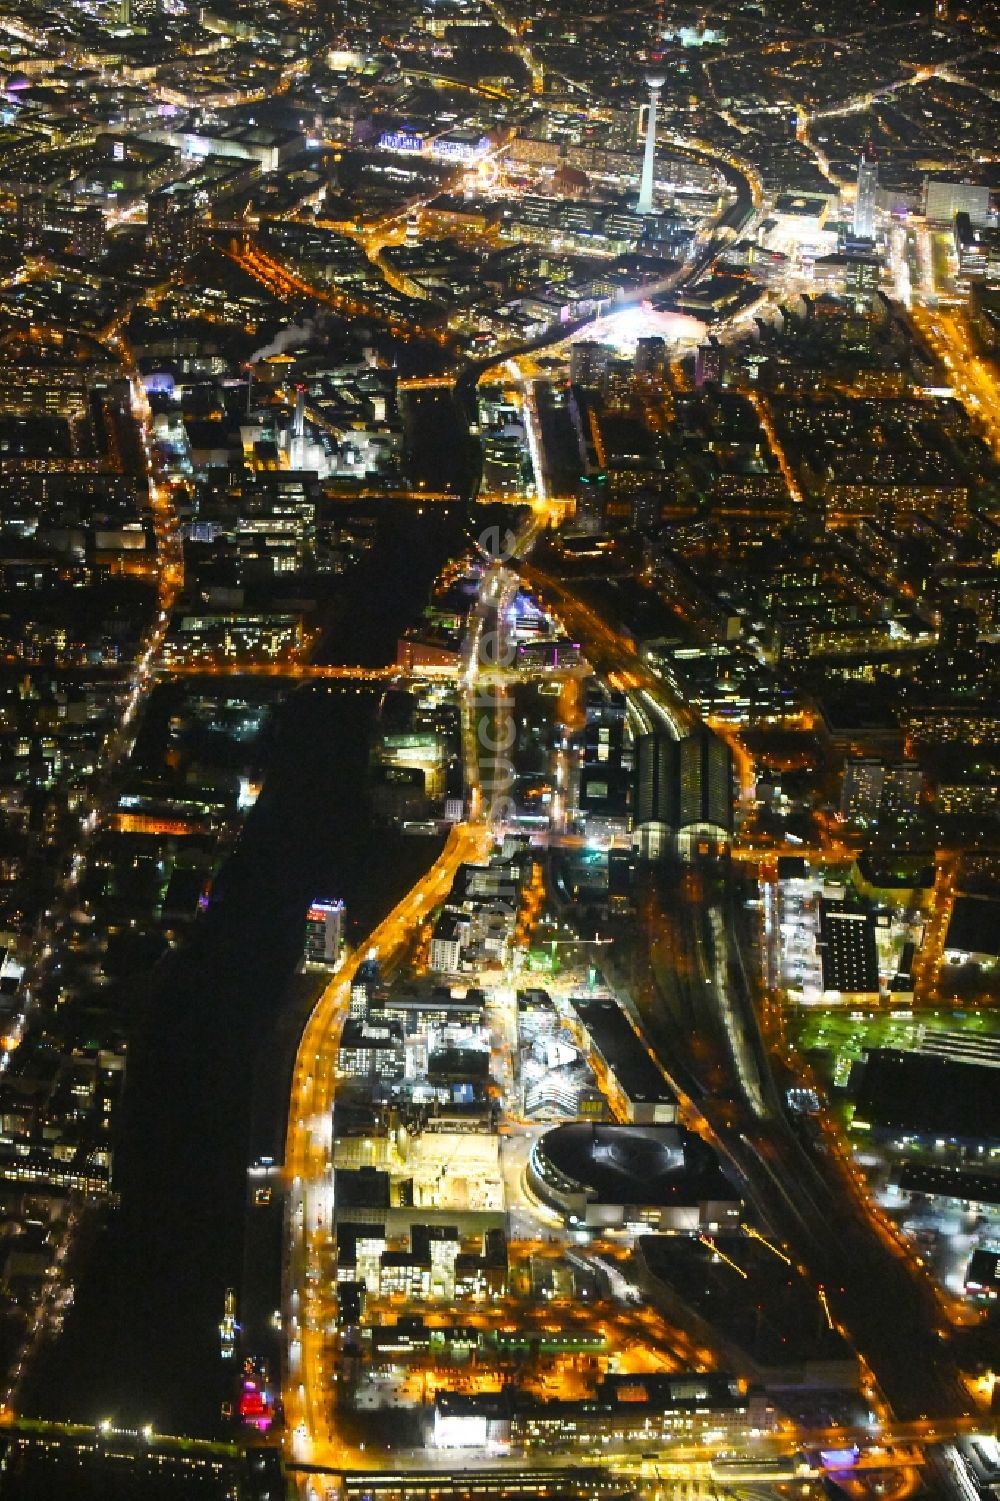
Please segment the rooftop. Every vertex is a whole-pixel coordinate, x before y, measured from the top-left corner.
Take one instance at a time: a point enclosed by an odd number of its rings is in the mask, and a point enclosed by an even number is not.
[[[1000,1092],[997,1088],[997,1073],[993,1066],[961,1062],[933,1055],[887,1048],[872,1050],[868,1055],[857,1099],[855,1124],[867,1123],[877,1128],[911,1134],[980,1141],[1000,1141]]]
[[[675,1097],[656,1064],[616,1001],[609,999],[574,998],[571,1003],[579,1018],[601,1055],[631,1099],[636,1101],[674,1103]]]
[[[538,1144],[547,1161],[566,1179],[583,1186],[592,1200],[603,1203],[671,1206],[713,1199],[733,1201],[739,1196],[722,1171],[710,1149],[701,1140],[677,1126],[642,1126],[592,1123],[560,1125],[548,1131]]]

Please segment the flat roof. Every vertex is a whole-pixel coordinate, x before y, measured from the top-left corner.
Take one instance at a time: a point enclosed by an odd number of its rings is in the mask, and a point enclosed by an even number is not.
[[[971,1283],[990,1290],[1000,1290],[1000,1254],[995,1250],[980,1248],[974,1251],[967,1268],[965,1279],[967,1286]]]
[[[865,880],[875,887],[883,889],[928,889],[934,886],[935,868],[933,855],[907,857],[891,856],[872,851],[859,853],[856,863],[859,872]]]
[[[505,1420],[517,1413],[529,1418],[573,1419],[578,1416],[598,1416],[626,1409],[631,1412],[640,1409],[662,1411],[744,1410],[748,1401],[747,1394],[735,1378],[724,1372],[681,1372],[671,1373],[613,1374],[600,1381],[593,1396],[580,1399],[550,1399],[541,1401],[530,1392],[511,1388],[501,1392],[465,1393],[439,1392],[435,1399],[435,1412],[441,1416],[483,1417],[495,1420]]]
[[[877,992],[880,985],[873,913],[844,909],[841,904],[823,900],[820,909],[820,933],[818,942],[824,990],[846,993]]]
[[[613,1071],[621,1087],[633,1101],[675,1103],[676,1097],[617,1001],[610,999],[572,998],[570,1003],[604,1061]]]
[[[895,1180],[902,1191],[913,1192],[965,1201],[1000,1205],[1000,1177],[975,1171],[965,1171],[951,1167],[908,1162],[902,1165]]]
[[[944,947],[946,951],[957,951],[995,956],[1000,956],[1000,900],[988,896],[960,894],[955,898]]]
[[[1000,1095],[995,1067],[899,1049],[874,1049],[868,1054],[858,1095],[855,1120],[883,1129],[913,1134],[979,1141],[1000,1141]]]

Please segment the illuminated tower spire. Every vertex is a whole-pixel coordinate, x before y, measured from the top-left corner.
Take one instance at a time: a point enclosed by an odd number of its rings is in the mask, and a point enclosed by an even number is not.
[[[853,229],[855,238],[869,241],[874,239],[875,229],[875,205],[878,182],[877,162],[874,148],[870,140],[866,145],[859,163],[853,221]]]
[[[654,193],[657,118],[660,93],[667,79],[662,69],[663,54],[662,50],[663,18],[661,1],[657,9],[656,27],[652,45],[647,60],[645,79],[650,95],[647,119],[642,172],[637,210],[640,214],[649,215],[656,212]]]

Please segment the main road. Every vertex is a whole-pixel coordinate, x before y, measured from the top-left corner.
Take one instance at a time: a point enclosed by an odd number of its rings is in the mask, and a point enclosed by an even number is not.
[[[461,863],[484,858],[493,842],[488,824],[465,823],[454,827],[442,853],[423,877],[370,935],[367,946],[331,978],[303,1030],[295,1062],[287,1128],[284,1170],[286,1196],[285,1249],[282,1295],[282,1323],[285,1353],[282,1391],[291,1458],[324,1467],[348,1466],[357,1457],[339,1440],[334,1423],[335,1389],[329,1362],[325,1357],[326,1336],[320,1312],[319,1283],[321,1263],[330,1245],[333,1201],[332,1124],[340,1034],[348,1012],[352,983],[360,960],[371,955],[385,966],[399,959],[412,944],[434,906],[445,898]]]

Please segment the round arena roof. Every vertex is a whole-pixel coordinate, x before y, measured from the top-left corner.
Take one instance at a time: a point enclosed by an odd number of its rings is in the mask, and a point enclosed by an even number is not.
[[[715,1168],[709,1152],[706,1164],[701,1143],[676,1126],[638,1126],[569,1124],[554,1128],[537,1142],[538,1155],[560,1175],[600,1202],[665,1205],[686,1201],[705,1168]]]

